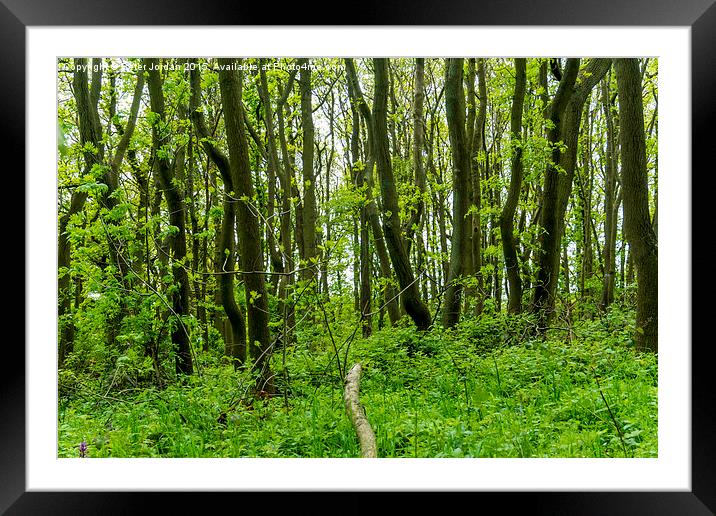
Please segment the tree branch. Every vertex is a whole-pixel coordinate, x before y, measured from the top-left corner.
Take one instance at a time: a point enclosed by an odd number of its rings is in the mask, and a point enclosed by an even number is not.
[[[357,435],[361,451],[361,457],[366,458],[377,458],[377,453],[376,439],[374,433],[366,416],[364,406],[360,403],[359,392],[361,372],[361,363],[356,363],[347,374],[345,379],[344,394],[344,399],[346,410]]]

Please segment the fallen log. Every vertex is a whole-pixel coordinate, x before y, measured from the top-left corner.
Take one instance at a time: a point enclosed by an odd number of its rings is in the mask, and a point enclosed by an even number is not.
[[[356,433],[359,443],[361,451],[361,457],[366,458],[377,458],[377,453],[376,439],[374,433],[366,416],[364,408],[360,402],[359,393],[361,372],[362,368],[360,363],[356,363],[346,375],[344,389],[344,401],[347,414],[350,419]]]

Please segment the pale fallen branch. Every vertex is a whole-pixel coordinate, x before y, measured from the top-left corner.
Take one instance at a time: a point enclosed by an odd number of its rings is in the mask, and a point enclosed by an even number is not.
[[[376,439],[374,433],[366,416],[364,408],[360,402],[359,394],[361,371],[361,364],[357,362],[350,370],[345,377],[344,396],[344,400],[347,413],[355,430],[359,443],[361,451],[362,458],[377,458],[377,452]]]

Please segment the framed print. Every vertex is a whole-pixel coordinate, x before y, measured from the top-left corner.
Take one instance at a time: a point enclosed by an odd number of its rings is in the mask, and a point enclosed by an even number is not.
[[[223,5],[155,4],[140,7],[98,2],[79,9],[66,2],[4,1],[0,8],[6,149],[24,158],[25,219],[26,349],[2,377],[0,508],[11,514],[140,512],[155,490],[167,510],[184,509],[186,490],[240,504],[290,490],[286,503],[314,504],[317,492],[340,491],[348,504],[370,505],[381,490],[411,492],[409,504],[424,504],[422,491],[461,493],[468,504],[515,502],[541,514],[707,514],[716,511],[712,400],[706,339],[692,337],[696,303],[690,275],[707,276],[691,251],[696,221],[691,208],[709,204],[692,197],[692,170],[708,170],[713,107],[716,9],[709,0],[672,4],[601,2],[529,2],[506,9],[498,3],[392,4],[358,10],[348,25],[316,22],[307,14],[267,13],[264,6],[241,6],[229,15]],[[524,322],[505,318],[516,286],[507,278],[503,199],[512,197],[526,221],[520,232],[555,254],[541,262],[522,242],[520,264],[537,263],[515,274],[532,282],[521,303],[539,307],[541,285],[552,308]],[[614,254],[629,309],[604,318],[596,298],[587,310],[584,293],[603,289],[609,181],[613,181]],[[644,200],[648,226],[663,242],[658,270],[659,304],[641,289],[647,276],[627,208]],[[469,231],[485,231],[469,255],[480,262],[471,284],[460,265],[460,219],[473,221]],[[548,203],[568,210],[562,216],[564,242],[548,243]],[[626,200],[625,172],[642,169],[645,188],[641,201]],[[472,200],[460,201],[456,163],[463,159],[485,191],[463,178]],[[79,251],[71,269],[58,242],[58,203],[67,214],[59,232]],[[647,132],[635,130],[623,98],[640,98],[638,110]],[[548,178],[569,177],[567,193],[548,198]],[[565,396],[558,380],[567,370],[584,381]],[[632,167],[629,135],[634,134],[647,158]],[[521,159],[531,186],[510,192]],[[490,314],[469,326],[456,326],[460,311]],[[527,106],[512,112],[521,79],[527,83]],[[663,323],[652,331],[642,310],[649,302]],[[558,428],[547,445],[545,417]],[[614,403],[639,398],[631,412]],[[643,82],[628,91],[627,73]],[[62,389],[75,394],[68,403],[57,398]],[[542,410],[550,415],[527,418],[525,412]],[[242,394],[225,394],[239,380]],[[622,365],[638,355],[640,368]],[[131,408],[154,404],[152,414]],[[382,213],[370,213],[373,195]],[[102,407],[101,421],[87,412]]]

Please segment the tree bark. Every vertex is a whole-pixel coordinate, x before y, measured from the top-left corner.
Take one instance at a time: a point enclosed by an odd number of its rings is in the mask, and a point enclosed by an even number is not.
[[[463,58],[449,58],[446,64],[446,112],[453,165],[453,225],[450,266],[444,303],[442,321],[444,327],[450,328],[456,325],[459,320],[461,304],[462,282],[466,261],[471,258],[470,242],[466,219],[470,200],[470,157],[465,128],[465,99],[463,87]]]
[[[377,458],[377,448],[375,435],[366,416],[365,410],[359,399],[359,393],[361,373],[361,364],[357,362],[346,375],[344,389],[344,401],[346,412],[350,419],[356,433],[359,443],[362,458]]]
[[[299,59],[296,64],[307,68],[301,68],[299,76],[299,87],[301,95],[301,123],[303,134],[302,161],[303,191],[303,241],[306,264],[302,274],[304,280],[310,280],[315,277],[318,281],[317,250],[317,244],[316,225],[317,215],[315,191],[314,148],[314,127],[312,113],[311,69],[308,65],[308,59]]]
[[[578,137],[581,120],[582,108],[588,94],[605,74],[611,65],[611,59],[592,58],[577,81],[580,63],[579,58],[569,58],[567,62],[556,95],[549,107],[550,128],[547,136],[552,148],[552,156],[545,172],[540,223],[542,230],[539,240],[539,251],[536,258],[538,268],[531,311],[538,316],[537,328],[540,333],[544,331],[554,313],[556,288],[558,282],[561,239],[564,231],[564,221],[567,206],[571,192],[576,162]]]
[[[500,226],[507,279],[509,288],[508,301],[508,312],[514,314],[520,313],[522,309],[522,285],[517,257],[517,252],[514,234],[514,218],[520,195],[523,174],[522,151],[522,116],[526,86],[526,58],[515,58],[515,87],[512,101],[511,118],[511,172],[510,185],[507,198],[500,217]]]
[[[202,351],[208,351],[209,347],[209,343],[206,322],[206,312],[204,300],[202,292],[202,282],[199,275],[201,254],[200,251],[199,225],[196,200],[198,196],[195,187],[194,177],[197,168],[194,153],[194,136],[190,133],[187,149],[188,172],[186,176],[187,196],[189,217],[191,226],[191,267],[194,272],[193,285],[194,305],[199,326],[202,330]],[[182,116],[186,117],[185,111]]]
[[[359,235],[359,257],[358,264],[353,266],[359,273],[359,291],[358,310],[360,314],[362,331],[362,336],[365,338],[371,335],[372,331],[371,303],[372,299],[371,290],[371,277],[372,273],[369,243],[369,218],[367,205],[364,201],[359,208],[359,222],[360,226]],[[366,163],[360,163],[359,154],[360,120],[360,113],[355,101],[356,95],[353,89],[353,82],[348,79],[347,84],[351,113],[351,143],[350,148],[352,164],[352,174],[358,191],[362,193],[366,188]]]
[[[262,65],[260,66],[259,75],[259,95],[264,106],[264,121],[266,128],[267,139],[268,177],[270,185],[278,177],[280,185],[281,210],[279,219],[280,223],[279,242],[276,242],[275,234],[271,224],[267,224],[266,232],[273,271],[281,274],[277,282],[279,302],[279,314],[284,320],[284,327],[287,327],[289,322],[288,289],[290,269],[293,261],[288,258],[291,252],[290,228],[291,224],[290,197],[290,182],[286,181],[285,172],[281,169],[278,154],[278,148],[273,121],[273,112],[266,73]],[[267,220],[273,220],[273,206],[275,193],[269,189],[269,208]],[[283,107],[279,106],[279,118]],[[288,336],[284,335],[283,340]]]
[[[402,239],[398,199],[389,151],[389,144],[387,134],[387,96],[388,90],[387,61],[383,58],[374,58],[375,83],[373,123],[376,162],[380,180],[380,187],[383,204],[383,232],[385,236],[389,253],[402,293],[401,298],[406,312],[413,320],[420,331],[428,330],[432,323],[430,314],[426,306],[421,299],[416,281]]]
[[[151,110],[159,116],[152,128],[153,150],[154,158],[165,195],[169,214],[169,224],[177,228],[170,240],[173,262],[173,277],[178,289],[172,297],[172,307],[175,323],[172,333],[172,341],[177,345],[176,370],[177,374],[191,374],[193,369],[190,338],[187,327],[181,319],[190,315],[189,298],[189,280],[184,262],[186,255],[186,230],[185,226],[186,216],[183,194],[176,181],[166,151],[160,152],[163,142],[169,135],[166,125],[164,101],[161,78],[157,67],[159,62],[156,58],[144,59],[145,67],[148,71],[148,84]]]
[[[267,149],[267,170],[268,188],[267,221],[273,221],[275,211],[274,207],[276,202],[275,181],[280,174],[279,167],[279,161],[273,122],[273,113],[266,74],[264,67],[265,60],[261,59],[259,63],[259,79],[258,90],[263,108],[263,116],[266,129]],[[281,273],[285,272],[284,257],[279,248],[272,222],[266,224],[266,243],[268,248],[271,265],[274,272]],[[272,292],[276,292],[279,276],[274,276],[275,280],[272,280]]]
[[[373,170],[376,162],[375,151],[376,147],[373,126],[373,114],[364,99],[352,59],[345,60],[347,78],[350,85],[349,91],[354,95],[350,99],[352,104],[356,104],[366,124],[367,129],[366,164],[363,174],[366,187],[365,193],[366,197],[365,207],[377,254],[379,259],[380,273],[384,281],[383,295],[391,324],[395,324],[400,318],[400,313],[398,305],[398,295],[393,283],[393,277],[390,266],[390,258],[387,248],[376,202],[372,194],[374,186]]]
[[[413,130],[414,134],[413,149],[413,163],[415,184],[418,191],[418,196],[415,207],[412,211],[406,224],[406,250],[409,257],[414,237],[415,230],[420,226],[422,216],[424,209],[424,197],[427,185],[427,181],[425,171],[423,164],[422,155],[424,144],[424,122],[423,109],[425,93],[424,76],[424,58],[415,58],[415,80],[413,106]]]
[[[471,240],[472,250],[472,268],[476,277],[477,285],[475,311],[475,315],[479,316],[482,312],[484,305],[484,281],[482,273],[483,260],[482,255],[482,229],[480,212],[482,203],[481,181],[482,169],[486,168],[487,158],[487,150],[485,140],[485,131],[487,104],[487,94],[484,59],[478,59],[477,66],[479,104],[471,145],[471,173],[472,213],[472,236]],[[484,166],[480,162],[479,155],[484,157]]]
[[[618,86],[621,158],[621,179],[624,208],[624,229],[636,269],[637,277],[637,308],[636,323],[637,329],[635,339],[638,349],[644,351],[658,352],[658,249],[657,240],[651,222],[648,201],[648,191],[641,76],[637,59],[615,59],[615,68]]]
[[[295,315],[293,305],[289,301],[290,293],[295,283],[294,264],[294,250],[291,227],[292,225],[291,208],[295,185],[292,186],[293,168],[288,151],[288,145],[286,139],[284,119],[284,108],[289,95],[293,89],[296,72],[294,69],[289,75],[288,81],[277,104],[279,145],[281,149],[282,165],[279,177],[281,192],[281,245],[287,273],[282,276],[279,285],[279,292],[285,292],[284,296],[279,296],[286,300],[280,304],[280,311],[284,318],[283,342],[288,343],[294,340]],[[302,224],[302,215],[300,198],[296,188],[296,234]]]
[[[223,307],[231,327],[231,336],[224,332],[225,354],[233,359],[235,367],[241,366],[246,358],[246,324],[243,313],[235,298],[234,287],[234,271],[236,267],[235,244],[235,205],[236,207],[234,181],[230,167],[229,159],[218,148],[213,142],[212,136],[207,128],[201,108],[201,92],[200,71],[197,66],[190,71],[191,93],[190,106],[191,118],[204,150],[220,172],[224,185],[224,192],[222,205],[223,211],[219,240],[219,246],[216,255],[218,259],[219,287],[218,299]]]
[[[474,196],[472,191],[473,185],[473,168],[475,164],[473,160],[473,147],[475,143],[475,135],[477,106],[475,90],[476,68],[476,58],[468,58],[467,63],[467,72],[464,77],[464,81],[466,92],[466,106],[467,110],[466,125],[466,139],[470,164],[468,197],[469,209],[470,214],[467,223],[468,227],[466,237],[468,241],[467,250],[468,254],[465,258],[464,275],[472,280],[464,286],[464,310],[466,314],[469,310],[471,301],[477,301],[477,289],[475,264],[473,258],[473,242]]]
[[[603,251],[604,272],[601,297],[599,304],[600,311],[605,311],[614,300],[614,294],[616,270],[616,230],[618,211],[618,206],[615,201],[616,193],[616,184],[617,174],[616,169],[615,132],[609,88],[609,76],[602,81],[602,103],[606,124],[605,182],[605,197],[604,202],[605,220],[604,233],[605,243]]]
[[[256,210],[253,184],[249,160],[249,150],[243,123],[244,118],[242,96],[242,73],[240,69],[240,60],[228,59],[219,59],[219,80],[229,154],[229,162],[237,200],[236,211],[239,235],[240,255],[240,262],[243,273],[247,304],[249,349],[250,355],[253,361],[253,368],[259,372],[256,387],[258,391],[273,392],[272,376],[269,367],[269,360],[271,352],[267,290],[265,283],[264,259],[261,249],[261,236],[258,217],[253,211]]]

